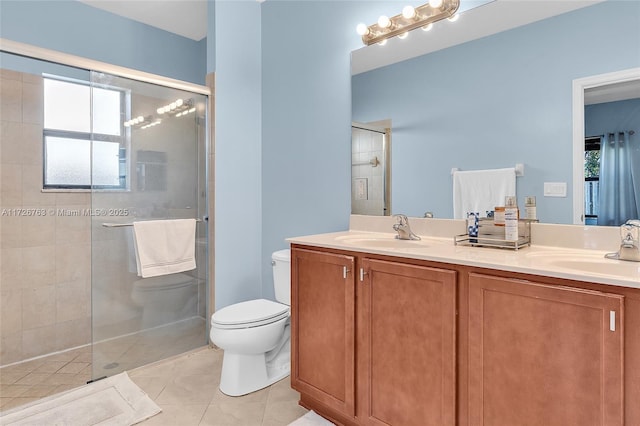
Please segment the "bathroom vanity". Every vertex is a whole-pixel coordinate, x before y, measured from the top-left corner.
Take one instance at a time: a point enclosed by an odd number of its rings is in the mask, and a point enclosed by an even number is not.
[[[454,246],[452,238],[424,238],[420,241],[397,241],[392,234],[353,231],[289,239],[292,245],[292,387],[301,393],[300,404],[342,425],[607,425],[640,424],[640,264],[631,262],[604,263],[602,251],[533,246],[519,251]]]

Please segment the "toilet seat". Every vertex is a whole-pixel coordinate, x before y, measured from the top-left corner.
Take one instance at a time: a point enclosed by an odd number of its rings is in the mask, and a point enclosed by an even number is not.
[[[270,324],[289,317],[289,306],[279,303],[264,299],[258,299],[239,303],[222,308],[213,314],[211,321],[211,325],[216,328],[223,329],[237,329],[257,327]]]

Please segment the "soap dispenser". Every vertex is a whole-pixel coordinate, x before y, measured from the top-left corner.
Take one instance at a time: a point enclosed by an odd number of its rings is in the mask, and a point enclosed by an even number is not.
[[[505,240],[510,241],[518,241],[518,227],[519,213],[517,205],[517,201],[515,196],[507,196],[505,199],[504,220],[505,220]]]

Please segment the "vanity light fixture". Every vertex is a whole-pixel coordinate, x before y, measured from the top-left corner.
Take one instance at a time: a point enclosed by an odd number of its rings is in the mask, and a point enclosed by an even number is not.
[[[399,38],[405,38],[409,31],[418,28],[422,28],[426,31],[430,30],[433,23],[447,18],[451,21],[455,21],[458,15],[456,13],[460,4],[460,0],[429,0],[429,2],[417,7],[408,6],[404,7],[401,14],[392,17],[382,16],[378,19],[377,23],[368,26],[362,23],[357,26],[356,30],[365,45],[371,45],[376,43],[383,44],[389,38],[403,35]]]
[[[182,99],[177,99],[177,100],[161,107],[157,108],[156,112],[160,115],[166,114],[171,115],[176,115],[185,111],[187,111],[193,107],[193,99],[184,100]]]
[[[140,116],[133,118],[123,123],[124,127],[140,128],[152,122],[153,117],[151,116]]]

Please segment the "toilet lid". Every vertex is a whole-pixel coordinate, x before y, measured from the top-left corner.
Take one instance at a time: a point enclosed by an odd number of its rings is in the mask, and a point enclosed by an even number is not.
[[[289,315],[289,306],[279,303],[264,299],[258,299],[239,303],[225,307],[215,312],[212,317],[212,325],[222,328],[245,328],[268,324],[279,320],[285,318]]]

